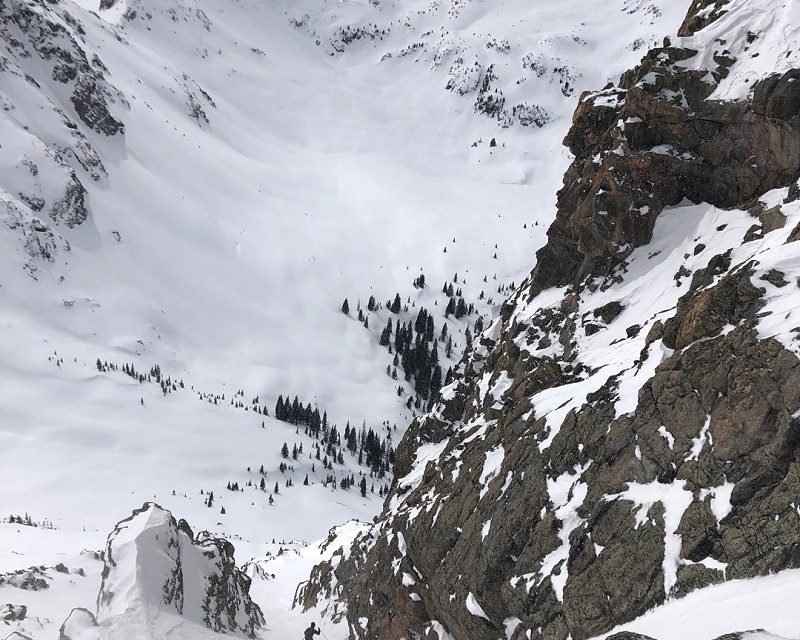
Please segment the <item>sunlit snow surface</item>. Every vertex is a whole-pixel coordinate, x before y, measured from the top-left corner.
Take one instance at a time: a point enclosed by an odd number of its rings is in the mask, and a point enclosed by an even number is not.
[[[41,265],[35,281],[24,273],[19,238],[3,227],[0,237],[0,510],[52,522],[56,531],[0,524],[0,571],[61,563],[87,575],[53,572],[51,589],[32,593],[0,586],[0,601],[30,605],[23,631],[35,638],[53,637],[72,606],[94,607],[102,564],[89,551],[101,549],[108,530],[146,500],[155,500],[192,525],[231,538],[240,564],[254,557],[273,579],[254,578],[253,593],[268,617],[264,637],[295,637],[314,618],[331,640],[347,635],[312,613],[289,611],[294,590],[323,552],[313,542],[350,517],[369,521],[381,508],[376,478],[374,494],[325,489],[320,462],[308,457],[312,442],[293,427],[227,404],[238,389],[272,409],[279,393],[318,404],[337,425],[397,423],[396,443],[411,416],[384,370],[392,358],[376,344],[388,313],[371,314],[369,330],[354,320],[356,304],[401,295],[442,314],[441,283],[456,274],[468,300],[487,294],[479,309],[488,316],[503,299],[495,290],[526,275],[554,212],[555,194],[570,157],[560,145],[580,91],[599,88],[636,63],[647,47],[677,28],[687,3],[614,0],[599,7],[577,0],[559,3],[509,1],[456,3],[400,2],[391,5],[324,1],[121,0],[110,10],[94,16],[97,1],[63,2],[85,27],[85,46],[108,67],[108,80],[130,103],[113,107],[127,128],[123,139],[87,134],[109,172],[98,184],[84,177],[91,217],[76,229],[59,229],[72,249]],[[472,111],[475,97],[444,89],[453,74],[457,56],[494,68],[508,102],[527,101],[544,107],[552,118],[545,128],[501,125]],[[121,373],[100,373],[94,366],[96,358],[145,371],[155,364],[186,387],[164,397],[157,385],[141,385]],[[385,40],[355,42],[339,55],[332,48],[341,27],[371,23],[392,26]],[[174,637],[202,637],[203,631],[160,618],[153,627]],[[283,442],[305,446],[291,473],[278,472]],[[3,162],[18,163],[20,123],[3,142]],[[36,112],[32,98],[3,87],[21,114]],[[255,486],[263,463],[269,492],[279,483],[273,506]],[[190,117],[188,94],[200,95],[208,121]],[[620,399],[620,412],[629,411],[639,380]],[[198,398],[198,393],[226,395],[218,406]],[[429,283],[423,292],[410,287],[421,271]],[[565,94],[561,67],[568,67],[573,94]],[[335,473],[360,473],[355,458]],[[246,487],[244,492],[225,491],[229,480]],[[350,318],[339,313],[343,298],[350,300]],[[203,503],[209,490],[217,496],[213,509]],[[467,324],[449,319],[456,336]],[[358,529],[354,524],[342,533],[343,543]],[[137,10],[137,20],[122,19],[127,9]]]

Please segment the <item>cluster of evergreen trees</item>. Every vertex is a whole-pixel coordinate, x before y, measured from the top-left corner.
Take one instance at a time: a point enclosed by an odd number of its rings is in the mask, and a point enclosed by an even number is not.
[[[285,401],[281,394],[276,403],[274,416],[276,419],[296,425],[305,425],[314,437],[319,437],[321,431],[327,431],[327,415],[326,411],[321,417],[319,411],[315,406],[313,409],[310,403],[304,405],[295,394],[294,400],[290,402],[288,394]]]
[[[45,529],[55,529],[53,523],[45,519],[40,522],[34,521],[28,513],[25,513],[24,516],[10,514],[8,518],[4,521],[10,524],[14,524]]]
[[[276,403],[274,416],[282,421],[297,425],[305,425],[305,434],[320,441],[315,447],[316,451],[314,457],[322,462],[324,468],[333,469],[333,463],[344,465],[343,438],[347,449],[354,456],[358,456],[359,464],[366,464],[373,473],[382,477],[389,472],[394,463],[394,450],[390,442],[390,436],[381,439],[372,428],[367,429],[366,424],[362,424],[360,434],[355,426],[351,427],[348,420],[343,435],[335,424],[329,424],[326,410],[320,415],[319,409],[309,403],[304,404],[296,394],[292,402],[280,395]],[[295,460],[303,453],[302,445],[294,444],[291,451],[287,442],[281,447],[281,454],[284,459],[291,458]]]
[[[113,362],[101,361],[98,357],[95,364],[98,372],[114,372],[121,371],[141,384],[146,383],[155,383],[160,385],[163,395],[165,395],[184,388],[184,384],[182,380],[172,380],[170,376],[164,376],[161,371],[160,365],[156,364],[146,373],[136,370],[133,364],[124,363],[121,367]]]
[[[395,453],[391,443],[390,431],[386,438],[381,438],[370,426],[369,430],[363,423],[359,433],[355,427],[350,427],[349,422],[345,429],[344,436],[347,449],[355,456],[357,452],[359,464],[364,464],[369,467],[372,473],[382,479],[391,469],[395,460]]]
[[[445,310],[445,318],[453,315],[459,319],[466,315],[472,315],[476,311],[473,303],[467,304],[464,299],[461,288],[454,288],[452,282],[449,283],[445,282],[441,291],[449,297],[448,305]],[[457,273],[453,279],[457,282]]]
[[[406,381],[414,380],[414,389],[417,395],[425,401],[437,394],[443,383],[442,368],[439,363],[438,343],[433,318],[423,306],[418,313],[415,321],[404,324],[398,319],[394,324],[390,316],[380,336],[379,345],[387,347],[390,353],[394,352],[393,369],[387,370],[393,378],[397,380],[397,366],[401,366]],[[448,357],[452,347],[452,338],[445,337],[446,349]],[[447,326],[445,322],[440,336],[447,336]]]
[[[408,398],[406,406],[420,408],[425,404],[430,405],[442,386],[451,382],[452,372],[450,368],[444,374],[439,355],[440,343],[446,358],[451,358],[456,347],[446,321],[442,325],[441,330],[437,333],[433,314],[423,307],[418,311],[415,319],[404,322],[402,318],[389,317],[380,335],[379,343],[394,355],[392,363],[386,367],[386,374],[397,381],[399,368],[406,382],[413,382],[414,396]],[[442,292],[449,298],[444,313],[445,318],[453,317],[460,319],[477,313],[474,303],[467,303],[459,286],[458,274],[454,274],[452,282],[443,283]],[[478,316],[473,325],[474,329],[468,324],[464,330],[465,348],[469,349],[472,345],[473,337],[484,330],[483,316]],[[400,294],[396,293],[393,299],[385,301],[387,310],[395,316],[409,311],[409,304],[403,305]],[[378,311],[382,305],[376,301],[374,296],[370,296],[367,310]],[[421,273],[412,283],[415,288],[425,288],[425,276]],[[400,384],[396,390],[402,396],[406,389]],[[359,304],[359,320],[363,317]]]

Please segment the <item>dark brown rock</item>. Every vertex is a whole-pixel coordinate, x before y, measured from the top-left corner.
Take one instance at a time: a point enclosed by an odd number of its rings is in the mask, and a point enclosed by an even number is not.
[[[714,87],[702,72],[690,71],[676,63],[695,55],[692,51],[671,47],[650,52],[640,65],[618,88],[582,96],[565,143],[576,156],[559,193],[557,218],[548,231],[548,242],[537,254],[537,266],[532,275],[532,295],[550,287],[578,283],[590,274],[604,279],[623,263],[633,249],[650,241],[655,220],[662,209],[687,198],[695,202],[705,201],[723,208],[735,207],[770,189],[795,184],[800,176],[800,127],[794,126],[800,107],[800,83],[794,81],[794,71],[758,84],[752,102],[722,102],[706,100]],[[771,211],[757,230],[761,234],[780,227],[779,212]],[[661,144],[674,149],[674,155],[652,150]],[[674,101],[674,95],[685,95],[689,109]],[[616,127],[619,121],[625,122],[623,133]]]
[[[723,15],[725,4],[726,6],[730,0],[693,0],[689,10],[687,16],[678,31],[678,35],[682,37],[688,37],[699,31],[707,26]],[[714,7],[711,11],[705,12],[709,7]]]
[[[633,632],[621,632],[607,636],[605,640],[654,640],[652,637],[637,633]]]

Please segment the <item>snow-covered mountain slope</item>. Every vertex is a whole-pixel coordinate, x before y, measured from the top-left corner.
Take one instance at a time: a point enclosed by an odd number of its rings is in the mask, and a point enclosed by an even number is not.
[[[0,128],[0,482],[8,524],[1,525],[4,570],[57,565],[63,552],[87,580],[57,573],[48,596],[11,591],[5,600],[30,604],[24,632],[51,637],[72,606],[92,608],[99,584],[97,561],[81,550],[102,548],[97,538],[144,501],[154,499],[200,528],[234,540],[240,560],[300,548],[350,518],[368,520],[379,510],[388,450],[373,472],[342,444],[306,434],[306,425],[274,419],[279,395],[325,411],[343,439],[345,427],[372,429],[385,446],[393,448],[414,412],[413,381],[386,375],[394,356],[377,343],[387,320],[413,322],[425,306],[440,333],[449,300],[441,283],[453,284],[476,313],[447,318],[453,356],[439,346],[443,372],[455,364],[480,314],[487,325],[512,285],[527,271],[555,210],[555,189],[571,157],[561,146],[579,92],[602,85],[638,60],[643,50],[675,27],[685,9],[672,3],[617,0],[596,11],[575,0],[555,11],[544,3],[498,2],[398,3],[106,0],[43,2],[13,0],[0,7]],[[268,628],[287,634],[302,628],[308,616],[265,606]],[[295,584],[273,583],[262,597],[290,604]],[[370,23],[380,25],[381,37],[344,41]],[[357,318],[372,295],[378,302],[365,327]],[[299,573],[280,558],[283,574],[299,582]],[[26,514],[53,531],[20,525]],[[409,310],[387,310],[396,292]],[[303,452],[283,458],[282,443]],[[411,285],[425,274],[425,288]]]
[[[231,396],[239,388],[271,408],[282,393],[319,405],[335,421],[401,422],[410,416],[384,372],[392,358],[374,346],[388,313],[373,314],[369,331],[338,312],[344,298],[365,307],[369,296],[388,301],[397,291],[430,309],[448,301],[437,289],[456,272],[465,297],[487,316],[502,297],[495,292],[526,269],[551,211],[553,189],[567,158],[554,142],[563,135],[572,101],[561,94],[559,121],[539,131],[516,127],[512,133],[472,113],[471,102],[442,89],[448,74],[404,59],[380,60],[392,45],[331,58],[288,19],[301,5],[239,3],[234,7],[189,3],[115,3],[97,16],[68,3],[45,5],[16,3],[32,16],[24,23],[8,18],[9,41],[23,43],[25,52],[10,45],[4,77],[10,143],[2,146],[8,175],[2,291],[3,406],[8,415],[9,450],[44,484],[64,473],[49,460],[64,453],[50,429],[81,433],[83,440],[71,454],[89,453],[100,432],[113,442],[136,432],[122,423],[141,420],[184,441],[174,423],[207,422],[176,407],[198,401],[188,392],[162,399],[157,388],[134,390],[136,383],[94,370],[96,359],[147,371],[154,365],[202,393]],[[68,85],[94,82],[99,88],[90,93],[120,126],[102,132],[90,128],[52,70],[69,58]],[[574,45],[584,87],[598,84],[597,50],[607,50],[623,60],[639,54],[597,32],[597,41]],[[11,490],[10,507],[56,521],[74,509],[55,511],[43,491]],[[666,19],[658,11],[621,5],[615,9],[621,22],[650,40]],[[76,175],[78,181],[80,225],[61,220],[53,209]],[[520,7],[501,12],[484,7],[458,19],[462,31],[473,22],[504,27]],[[531,40],[569,39],[577,29],[569,15]],[[64,39],[58,55],[37,53],[37,40]],[[309,3],[308,10],[365,10],[360,6]],[[532,98],[551,92],[550,79],[528,84]],[[158,478],[157,466],[138,461],[143,475]],[[429,288],[418,292],[410,284],[422,272]],[[104,487],[110,478],[83,476],[85,482]],[[430,25],[443,21],[444,6],[429,17]],[[467,323],[450,320],[451,332],[457,336]],[[412,7],[396,6],[385,12],[398,15]],[[165,457],[177,457],[178,450],[161,447]],[[605,14],[587,25],[606,25]],[[230,417],[257,426],[261,421]]]
[[[759,40],[789,54],[796,17],[787,3],[768,20],[762,3],[697,2],[680,31],[686,36],[654,49],[614,86],[581,97],[565,142],[576,156],[559,191],[558,211],[535,267],[462,363],[431,412],[414,422],[398,449],[395,481],[379,522],[351,545],[349,560],[318,567],[299,599],[308,608],[328,598],[339,599],[354,637],[521,638],[603,638],[616,627],[662,637],[640,617],[661,604],[660,623],[703,602],[720,618],[674,625],[683,638],[744,629],[725,625],[746,624],[793,638],[800,625],[791,597],[773,599],[771,608],[738,599],[759,582],[726,584],[787,571],[775,584],[792,594],[799,565],[798,448],[800,429],[800,351],[796,315],[800,300],[800,106],[794,70],[763,68],[760,76],[744,49]],[[730,31],[724,43],[714,19],[730,25],[761,24],[762,32]],[[736,100],[722,99],[735,78],[752,87]],[[678,599],[711,585],[721,585],[680,605]],[[728,615],[738,605],[753,616]],[[708,56],[721,43],[731,51]]]

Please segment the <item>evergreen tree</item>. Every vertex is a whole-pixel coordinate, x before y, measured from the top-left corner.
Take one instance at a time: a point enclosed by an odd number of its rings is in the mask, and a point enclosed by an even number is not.
[[[366,497],[367,486],[366,483],[366,479],[363,475],[360,484],[360,489],[362,497]]]
[[[316,407],[312,413],[311,418],[309,422],[309,428],[311,432],[315,437],[319,435],[321,425],[321,421],[320,414]]]
[[[440,366],[436,365],[433,369],[430,385],[431,391],[431,397],[432,399],[436,396],[441,388],[442,384],[442,370]]]
[[[283,458],[288,458],[289,456],[289,452],[287,443],[283,443],[282,449],[281,450],[281,454]]]
[[[391,318],[389,318],[386,326],[383,330],[379,342],[380,346],[389,346],[392,332],[392,323]]]
[[[370,295],[367,307],[369,311],[375,311],[376,305],[376,301],[374,295]]]
[[[415,322],[414,328],[417,333],[424,333],[426,327],[428,314],[424,307],[420,309]]]
[[[396,314],[400,312],[402,303],[399,294],[397,292],[393,301],[390,306],[390,313]]]
[[[349,314],[349,304],[347,299],[345,298],[341,307],[341,309],[342,313],[346,315]]]

